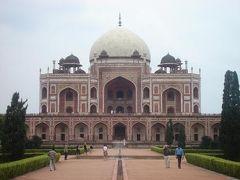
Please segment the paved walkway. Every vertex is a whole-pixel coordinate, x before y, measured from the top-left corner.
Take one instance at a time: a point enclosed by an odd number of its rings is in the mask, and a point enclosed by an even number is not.
[[[151,151],[148,149],[122,149],[121,153],[125,156],[131,156],[135,158],[127,158],[122,160],[123,166],[124,180],[149,180],[147,179],[156,180],[168,180],[172,179],[185,180],[229,180],[234,178],[229,177],[210,171],[189,164],[184,160],[182,165],[182,169],[177,169],[177,162],[175,158],[171,156],[171,168],[164,168],[164,160],[160,158],[159,154]],[[102,158],[102,149],[95,149],[87,155],[81,155],[81,159],[76,159],[75,156],[69,156],[69,159],[65,161],[61,158],[60,162],[56,164],[57,170],[55,171],[49,171],[48,167],[43,168],[16,178],[14,179],[18,180],[44,180],[48,179],[53,180],[65,180],[69,179],[74,180],[116,180],[117,164],[117,158],[109,158],[107,161]],[[109,149],[109,156],[118,156],[119,150],[117,149]],[[141,157],[145,157],[145,159],[140,158],[136,158],[137,156]],[[154,156],[158,158],[152,159]]]

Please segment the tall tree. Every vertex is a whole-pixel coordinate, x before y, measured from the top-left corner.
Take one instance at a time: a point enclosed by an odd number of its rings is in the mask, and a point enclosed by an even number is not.
[[[179,126],[179,131],[178,144],[180,147],[185,148],[186,135],[185,134],[185,128],[183,126]]]
[[[0,143],[1,143],[3,132],[3,127],[4,115],[0,114]]]
[[[2,146],[2,149],[3,153],[6,153],[10,155],[12,159],[19,158],[24,154],[24,147],[26,138],[25,117],[27,106],[28,105],[25,106],[26,101],[19,101],[19,93],[14,93],[12,97],[11,105],[7,107],[7,109],[3,126]]]
[[[167,127],[166,131],[165,140],[166,141],[168,145],[172,145],[173,143],[174,138],[173,129],[173,124],[171,119],[169,119],[169,121],[167,123]]]
[[[232,160],[240,160],[240,131],[239,133],[240,127],[240,95],[238,77],[236,72],[228,71],[227,71],[225,75],[225,78],[223,94],[223,100],[221,117],[220,128],[220,140],[221,146],[223,149],[225,157]]]

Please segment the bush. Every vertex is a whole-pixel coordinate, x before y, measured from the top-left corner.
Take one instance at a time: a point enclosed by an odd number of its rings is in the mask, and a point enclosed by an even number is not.
[[[208,154],[216,154],[221,155],[223,154],[222,150],[216,149],[184,149],[184,153],[199,153],[203,154],[201,153]],[[152,146],[151,149],[153,151],[163,154],[163,148],[161,148],[158,146]],[[171,155],[175,155],[175,147],[171,147],[170,149],[170,153]]]
[[[8,163],[6,163],[0,164],[0,174],[1,180],[6,180],[14,177],[19,176],[31,171],[47,166],[49,163],[49,159],[47,155],[45,154],[39,156],[25,159]],[[60,156],[60,154],[57,154],[57,161],[59,160]]]
[[[240,178],[240,162],[236,162],[212,156],[210,156],[202,154],[187,153],[186,156],[187,162],[210,170],[224,174],[230,176],[238,178]]]
[[[213,140],[208,136],[203,136],[202,139],[200,146],[200,148],[205,149],[217,149],[221,146],[219,146],[219,141],[217,140]]]
[[[48,151],[52,148],[48,149],[26,149],[25,152],[30,153],[45,153],[50,152]],[[76,153],[76,149],[68,148],[68,154],[71,155],[75,155]],[[59,149],[60,148],[55,148],[55,150],[57,153],[64,154],[64,150],[63,148]],[[82,148],[80,148],[80,154],[84,153],[84,149]]]
[[[25,148],[30,149],[40,148],[42,143],[42,139],[38,136],[35,135],[31,138],[33,139],[27,139],[25,146]]]

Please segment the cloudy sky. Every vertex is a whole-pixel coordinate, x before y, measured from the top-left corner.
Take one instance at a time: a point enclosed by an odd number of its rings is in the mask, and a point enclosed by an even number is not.
[[[95,40],[105,32],[110,30],[116,27],[118,22],[118,13],[121,12],[123,26],[139,35],[146,43],[149,47],[152,56],[151,63],[152,70],[155,71],[162,57],[168,53],[183,60],[187,60],[190,68],[191,66],[196,74],[201,67],[202,88],[201,86],[202,104],[201,108],[203,113],[221,113],[222,94],[225,70],[235,70],[240,75],[240,0],[148,0],[144,1],[134,0],[41,0],[14,0],[8,1],[0,0],[0,80],[1,84],[0,93],[0,113],[6,112],[6,106],[10,103],[12,94],[16,91],[20,92],[20,96],[24,99],[28,99],[28,113],[38,112],[39,108],[39,69],[41,68],[42,72],[46,72],[48,67],[52,70],[52,60],[58,60],[71,54],[78,56],[83,67],[87,71],[89,66],[89,62],[88,58],[91,47]]]

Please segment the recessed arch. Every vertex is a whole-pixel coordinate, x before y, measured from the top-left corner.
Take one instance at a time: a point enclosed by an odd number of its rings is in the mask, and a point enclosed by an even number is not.
[[[172,107],[173,108],[172,111],[174,108],[174,113],[181,113],[181,95],[180,91],[176,90],[178,89],[173,88],[169,88],[165,90],[162,95],[162,105],[163,111],[164,113],[168,113],[168,107]]]
[[[112,79],[107,82],[104,87],[104,111],[105,113],[109,112],[109,111],[108,107],[112,106],[114,111],[115,109],[116,113],[127,113],[127,106],[131,106],[132,108],[132,110],[133,114],[136,110],[136,89],[134,83],[123,77],[119,76],[117,77]],[[121,106],[121,110],[120,108]]]
[[[203,125],[199,123],[196,123],[191,126],[190,134],[190,138],[192,141],[199,142],[203,139],[202,138],[205,134],[205,129],[204,125]]]
[[[68,125],[62,122],[61,122],[55,125],[55,140],[58,141],[68,141],[69,135],[69,130]]]
[[[96,104],[95,106],[94,104],[90,106],[90,113],[97,113],[97,109]]]
[[[133,135],[132,140],[134,141],[143,142],[141,141],[146,141],[146,126],[143,124],[139,122],[135,123],[132,127],[132,137]]]
[[[149,105],[145,104],[143,107],[143,112],[146,113],[150,113],[150,109]]]
[[[149,88],[147,87],[146,86],[143,90],[143,99],[148,99],[150,97],[149,93],[150,94]]]
[[[197,87],[194,87],[193,91],[193,95],[194,99],[198,99],[199,97],[199,92]]]
[[[47,106],[46,105],[42,105],[41,108],[41,113],[47,113]]]
[[[61,91],[60,90],[59,97],[59,112],[62,113],[77,113],[78,111],[78,92],[71,88],[68,87],[66,88]]]
[[[42,123],[37,124],[35,128],[35,135],[39,136],[43,141],[48,141],[49,139],[49,126],[45,123],[42,122]]]
[[[165,140],[165,126],[163,124],[159,123],[154,123],[156,124],[152,125],[151,130],[151,140],[157,142],[164,142]]]
[[[88,133],[88,129],[89,129],[87,125],[84,123],[80,122],[74,126],[74,139],[79,141],[84,142],[88,140],[89,140]]]
[[[179,123],[175,123],[173,126],[173,131],[174,131],[173,135],[174,133],[174,138],[175,142],[178,142],[179,139],[180,129],[183,129],[185,132],[185,126],[183,124]]]
[[[96,99],[97,97],[97,89],[94,87],[91,88],[90,96],[92,99]]]
[[[113,128],[113,139],[116,140],[120,140],[127,139],[127,135],[126,131],[127,133],[127,128],[125,124],[121,123],[118,123],[114,125]]]
[[[103,123],[98,123],[94,126],[93,130],[94,128],[93,137],[94,141],[103,142],[107,141],[108,139],[108,132],[107,125]]]
[[[211,136],[213,140],[219,140],[219,133],[220,123],[216,123],[212,125],[211,128]]]
[[[46,99],[47,97],[47,89],[48,88],[44,87],[42,89],[42,99]]]
[[[194,105],[194,113],[199,113],[199,106],[198,105]]]

